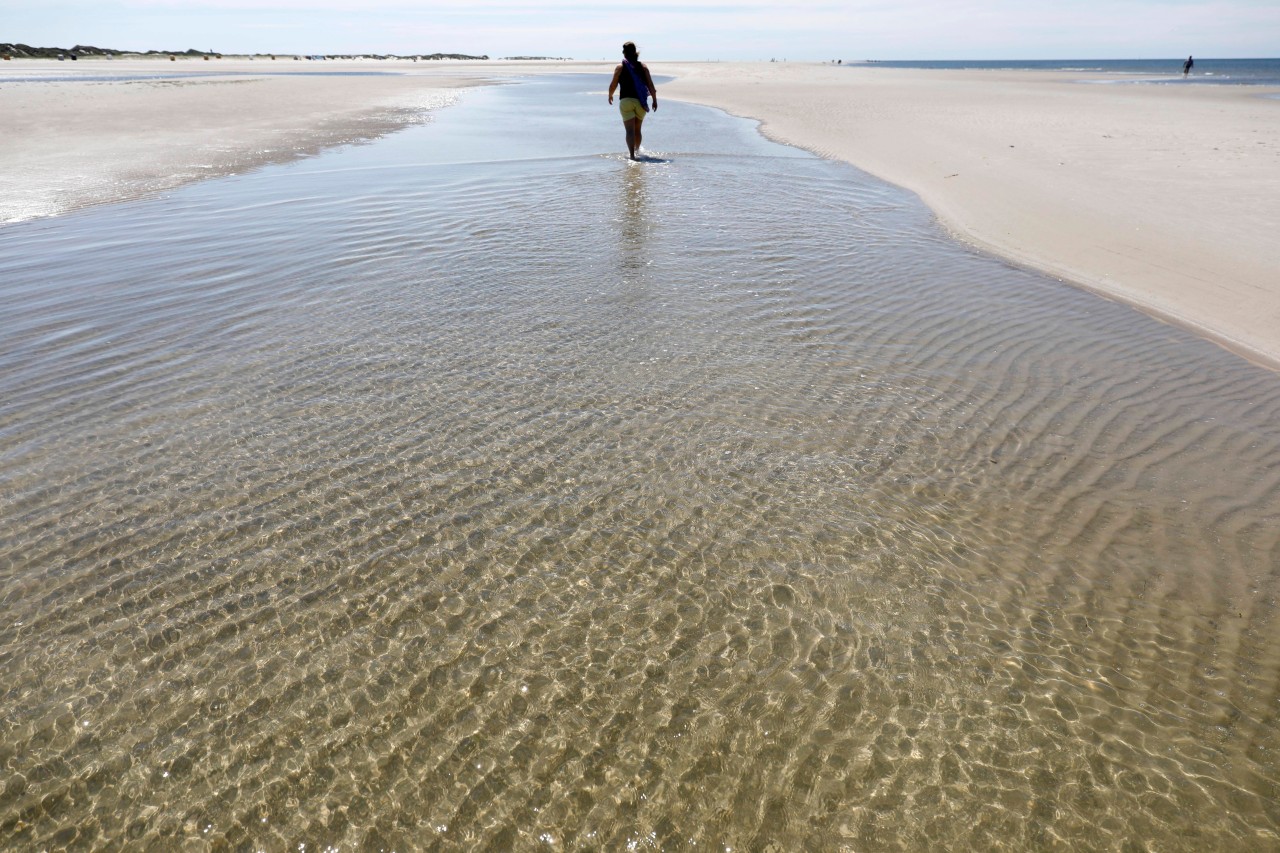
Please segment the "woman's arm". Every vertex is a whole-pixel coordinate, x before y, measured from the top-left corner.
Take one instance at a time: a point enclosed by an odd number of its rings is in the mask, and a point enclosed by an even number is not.
[[[618,86],[623,67],[620,63],[616,68],[608,90],[608,101],[611,105],[613,102],[614,93]]]
[[[658,102],[656,88],[647,66],[644,66],[643,69],[646,83],[652,98],[652,102],[653,110],[656,111],[658,107]]]

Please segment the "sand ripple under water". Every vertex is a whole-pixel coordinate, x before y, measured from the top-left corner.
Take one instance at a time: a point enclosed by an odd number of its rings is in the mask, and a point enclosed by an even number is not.
[[[650,126],[658,162],[627,164],[602,94],[572,79],[471,93],[432,123],[374,144],[134,203],[0,229],[0,699],[0,840],[6,848],[462,849],[1262,849],[1280,847],[1280,630],[1275,623],[1280,551],[1280,380],[1172,327],[949,243],[914,198],[844,168],[760,141],[748,123],[670,103]]]

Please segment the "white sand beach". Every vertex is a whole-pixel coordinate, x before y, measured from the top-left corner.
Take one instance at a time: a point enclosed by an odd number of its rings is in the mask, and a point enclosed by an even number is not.
[[[1099,73],[939,71],[781,63],[662,66],[679,78],[661,93],[758,119],[770,137],[848,162],[917,193],[953,233],[976,246],[1132,304],[1152,314],[1190,328],[1257,362],[1280,366],[1280,148],[1280,103],[1273,88],[1237,86],[1163,86],[1122,83]]]
[[[677,78],[660,86],[662,97],[700,103],[759,120],[770,137],[842,160],[917,193],[957,237],[1018,263],[1048,272],[1192,329],[1261,364],[1280,365],[1280,141],[1280,102],[1260,87],[1119,85],[1104,75],[1022,72],[931,71],[791,63],[650,63],[656,75]],[[54,213],[98,202],[142,195],[196,180],[304,155],[329,145],[371,138],[420,119],[462,87],[529,74],[575,72],[608,75],[611,62],[311,62],[183,59],[176,63],[158,60],[5,63],[4,73],[65,75],[68,82],[0,84],[0,114],[6,115],[6,144],[0,148],[0,222]],[[78,83],[73,78],[172,72],[223,75]]]
[[[4,145],[0,147],[0,223],[63,212],[92,204],[141,196],[198,180],[304,156],[329,146],[374,138],[422,119],[433,109],[447,105],[458,89],[550,68],[564,69],[563,64],[502,62],[337,60],[331,62],[232,58],[209,61],[184,57],[172,63],[164,59],[11,60],[0,64],[0,76],[57,77],[59,82],[0,83],[0,115],[5,116]]]

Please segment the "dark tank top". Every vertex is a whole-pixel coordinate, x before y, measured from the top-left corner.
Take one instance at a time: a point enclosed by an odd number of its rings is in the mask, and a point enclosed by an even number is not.
[[[619,80],[620,92],[620,98],[626,98],[639,99],[632,76],[627,70],[624,64]],[[631,63],[643,82],[647,69],[639,60]]]

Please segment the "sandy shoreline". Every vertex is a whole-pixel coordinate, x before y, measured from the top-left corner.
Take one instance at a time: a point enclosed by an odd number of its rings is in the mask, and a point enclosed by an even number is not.
[[[1190,328],[1259,363],[1280,367],[1280,158],[1280,101],[1260,97],[1280,89],[1238,86],[1167,86],[1111,84],[1108,75],[1037,72],[971,72],[755,63],[681,66],[663,94],[758,119],[769,136],[846,162],[917,193],[955,235],[981,248],[1132,304],[1152,314]]]
[[[306,156],[330,146],[372,139],[424,119],[431,111],[450,104],[459,89],[546,70],[566,70],[567,63],[359,61],[307,62],[226,59],[217,61],[144,59],[125,60],[84,59],[74,63],[51,60],[22,60],[0,63],[0,76],[61,77],[58,82],[0,83],[0,115],[5,115],[5,144],[0,147],[0,223],[57,214],[89,205],[139,197],[194,181]],[[199,75],[170,79],[137,79],[162,74]]]
[[[1278,90],[1235,86],[1086,85],[1087,73],[930,71],[788,63],[653,63],[655,74],[677,78],[661,86],[661,96],[704,104],[761,121],[764,132],[776,139],[849,163],[918,194],[957,237],[1010,260],[1048,272],[1197,331],[1254,361],[1280,367],[1280,143],[1280,101],[1258,96]],[[575,72],[608,75],[612,64],[600,62],[333,62],[86,60],[75,64],[29,59],[0,66],[0,73],[67,75],[67,83],[0,83],[0,114],[7,116],[6,144],[0,147],[0,222],[58,213],[90,204],[145,195],[195,180],[307,155],[327,146],[376,137],[418,120],[451,100],[461,88],[529,74]],[[224,75],[170,80],[73,81],[75,77],[177,72]]]

